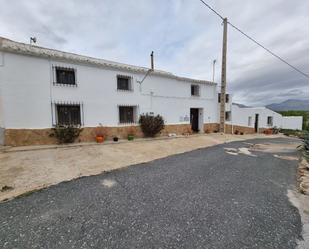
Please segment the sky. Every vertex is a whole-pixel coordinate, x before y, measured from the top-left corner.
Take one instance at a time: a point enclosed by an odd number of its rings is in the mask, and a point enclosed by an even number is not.
[[[149,67],[151,50],[155,52],[155,67],[182,76],[200,79],[212,80],[213,70],[213,60],[217,61],[215,69],[215,81],[220,84],[222,48],[222,21],[198,0],[64,0],[0,0],[0,36],[17,41],[28,43],[31,36],[37,37],[37,45],[139,66]],[[284,0],[204,0],[236,26],[309,75],[309,0],[290,1]],[[289,99],[309,99],[309,80],[266,52],[229,26],[228,31],[227,78],[228,91],[233,95],[233,102],[254,106],[280,102]]]

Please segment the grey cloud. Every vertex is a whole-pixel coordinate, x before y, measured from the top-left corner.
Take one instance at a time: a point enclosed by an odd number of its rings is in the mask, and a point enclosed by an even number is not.
[[[156,67],[165,70],[181,75],[195,78],[212,79],[212,60],[217,59],[216,76],[216,82],[220,81],[222,34],[221,20],[207,9],[198,1],[174,0],[169,1],[163,0],[154,1],[146,0],[94,0],[90,1],[78,0],[31,1],[25,0],[0,0],[0,35],[23,42],[29,42],[29,37],[34,35],[38,37],[38,44],[45,46],[126,63],[149,66],[149,53],[154,49]],[[309,59],[307,55],[309,51],[309,18],[308,13],[309,1],[305,0],[294,1],[278,0],[243,1],[239,0],[206,0],[233,23],[296,66],[309,73]],[[304,98],[309,97],[309,80],[303,77],[276,59],[272,57],[263,50],[229,27],[228,40],[228,89],[233,94],[235,102],[241,102],[248,105],[260,105],[289,98]]]

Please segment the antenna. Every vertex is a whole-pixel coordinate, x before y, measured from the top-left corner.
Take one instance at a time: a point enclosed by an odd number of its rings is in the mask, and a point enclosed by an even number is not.
[[[35,37],[30,37],[30,45],[36,44],[37,40],[37,38]]]

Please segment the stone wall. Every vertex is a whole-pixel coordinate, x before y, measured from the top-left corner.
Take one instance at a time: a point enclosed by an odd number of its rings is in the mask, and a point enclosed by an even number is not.
[[[225,132],[228,134],[232,134],[232,129],[234,133],[234,135],[237,130],[239,133],[248,134],[252,134],[256,133],[254,128],[250,127],[241,126],[235,125],[234,124],[232,128],[232,125],[225,125]]]
[[[207,133],[211,133],[218,132],[219,130],[219,124],[215,123],[206,123],[208,124],[204,124],[204,132]]]
[[[7,129],[3,129],[4,133],[4,145],[15,146],[38,145],[45,145],[56,144],[57,140],[53,137],[50,137],[51,129]],[[120,138],[125,139],[129,133],[133,133],[135,137],[140,138],[144,136],[139,126],[124,126],[122,127],[106,127],[107,139],[110,140],[115,136]],[[183,124],[179,125],[166,125],[159,135],[165,136],[171,133],[179,135],[188,134],[192,133],[191,126],[190,124]],[[95,127],[84,127],[81,133],[76,142],[95,142]],[[215,123],[208,124],[204,124],[204,133],[213,133],[219,131],[219,124]],[[255,129],[250,127],[236,126],[234,124],[233,128],[234,134],[236,130],[245,134],[251,134],[255,133]],[[232,131],[232,125],[226,125],[226,133],[231,135]],[[1,143],[1,127],[0,129],[0,145]],[[261,128],[260,133],[264,131]]]
[[[4,137],[5,129],[0,127],[0,145],[4,145]]]
[[[57,141],[54,137],[50,137],[51,129],[5,129],[5,144],[11,146],[41,145],[45,145],[56,144]],[[138,138],[143,137],[143,134],[139,126],[124,126],[122,127],[106,127],[107,139],[111,139],[115,136],[123,139],[127,138],[128,134],[134,134]],[[191,132],[191,128],[190,124],[185,124],[181,125],[166,125],[164,129],[160,134],[165,136],[170,133],[174,133],[178,135],[190,133]],[[84,127],[80,135],[75,142],[95,142],[95,127]]]

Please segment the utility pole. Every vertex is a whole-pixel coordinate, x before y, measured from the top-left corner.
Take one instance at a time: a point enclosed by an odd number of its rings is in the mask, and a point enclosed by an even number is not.
[[[227,18],[224,18],[223,23],[223,39],[222,58],[222,63],[221,82],[221,88],[220,107],[220,129],[219,129],[221,133],[225,133],[225,117],[226,89],[226,61],[227,55],[226,57],[227,51],[227,25],[228,23]]]

